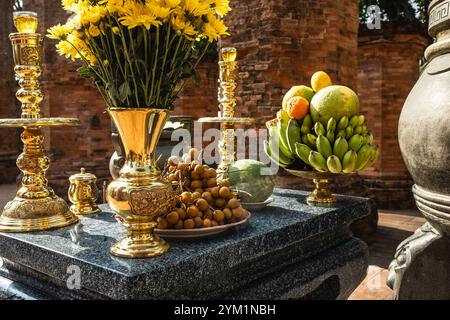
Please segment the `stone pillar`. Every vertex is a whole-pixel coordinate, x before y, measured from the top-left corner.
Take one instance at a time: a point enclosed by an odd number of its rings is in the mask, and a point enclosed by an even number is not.
[[[17,88],[14,76],[14,67],[11,44],[8,36],[14,29],[12,17],[13,7],[13,0],[6,0],[0,2],[0,94],[0,118],[14,118],[20,115],[18,103],[15,97],[15,92]],[[18,130],[13,128],[0,128],[0,135],[1,144],[0,155],[0,183],[8,183],[15,182],[19,171],[15,165],[15,161],[20,152],[19,145],[20,140]]]
[[[81,66],[80,62],[75,63],[58,55],[55,48],[56,41],[46,38],[44,42],[44,72],[42,78],[42,85],[45,96],[42,109],[46,116],[61,117],[75,117],[80,119],[81,125],[77,127],[62,127],[45,129],[46,147],[52,162],[47,175],[51,186],[62,196],[66,196],[68,187],[68,179],[71,174],[78,172],[81,167],[85,167],[88,172],[94,173],[98,178],[100,187],[104,180],[110,179],[109,168],[109,159],[113,152],[110,128],[110,118],[105,112],[106,105],[98,91],[91,81],[80,77],[76,69]],[[39,22],[38,32],[45,34],[47,29],[58,23],[64,23],[69,16],[61,7],[60,3],[56,1],[24,0],[24,9],[38,12]]]
[[[424,32],[415,27],[402,27],[401,30],[394,26],[383,22],[383,29],[378,31],[368,30],[362,27],[358,42],[358,82],[357,89],[360,96],[362,112],[366,115],[374,136],[374,142],[380,146],[379,160],[373,166],[362,173],[368,186],[376,196],[378,206],[384,208],[411,208],[415,207],[411,189],[413,182],[404,164],[400,151],[397,134],[399,118],[404,102],[419,76],[419,62],[428,43]]]

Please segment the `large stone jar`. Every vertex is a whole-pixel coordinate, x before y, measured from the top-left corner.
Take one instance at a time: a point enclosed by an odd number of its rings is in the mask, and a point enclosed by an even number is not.
[[[443,235],[450,236],[450,82],[450,0],[435,0],[430,3],[429,11],[430,17],[429,34],[438,41],[428,47],[425,54],[428,64],[407,99],[404,106],[400,117],[398,135],[402,155],[408,169],[414,180],[413,192],[418,208],[432,225]]]

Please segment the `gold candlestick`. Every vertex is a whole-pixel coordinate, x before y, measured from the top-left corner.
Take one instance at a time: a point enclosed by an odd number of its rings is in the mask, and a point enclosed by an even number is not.
[[[31,12],[14,12],[14,24],[19,32],[10,34],[10,38],[13,48],[13,54],[15,66],[14,70],[19,79],[19,89],[16,94],[17,99],[22,103],[21,110],[21,119],[0,119],[0,127],[21,127],[25,130],[21,133],[21,139],[24,145],[23,152],[17,159],[17,165],[23,174],[21,185],[14,199],[7,203],[0,217],[0,232],[22,232],[37,231],[66,226],[77,222],[78,218],[71,213],[66,202],[55,194],[52,188],[48,186],[48,182],[45,176],[50,164],[49,158],[45,155],[43,145],[44,137],[41,130],[42,126],[70,126],[79,124],[79,120],[72,118],[45,118],[41,116],[40,104],[43,99],[43,94],[39,87],[39,78],[42,72],[41,66],[42,60],[43,35],[35,33],[38,23],[36,14]]]
[[[254,118],[236,117],[236,112],[237,100],[235,96],[235,91],[237,87],[238,75],[238,71],[237,52],[236,48],[229,47],[221,48],[221,61],[219,61],[219,66],[220,70],[219,79],[218,97],[219,103],[219,117],[207,117],[199,119],[199,122],[210,123],[221,123],[221,139],[219,142],[219,151],[221,159],[218,169],[219,179],[226,177],[229,167],[235,162],[235,126],[238,124],[254,124]]]

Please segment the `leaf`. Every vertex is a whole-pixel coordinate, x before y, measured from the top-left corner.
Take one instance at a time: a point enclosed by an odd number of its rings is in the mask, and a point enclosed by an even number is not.
[[[95,73],[92,71],[90,67],[86,66],[83,66],[77,69],[77,70],[82,78],[95,78]]]
[[[199,86],[201,79],[201,77],[198,71],[194,69],[193,70],[193,77],[196,85]]]
[[[123,102],[126,100],[129,95],[131,95],[131,90],[128,82],[127,81],[121,84],[119,88],[119,99]]]

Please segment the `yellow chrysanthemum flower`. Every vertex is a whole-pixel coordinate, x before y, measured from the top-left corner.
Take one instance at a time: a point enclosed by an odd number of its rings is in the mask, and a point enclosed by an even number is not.
[[[66,10],[69,11],[73,11],[72,9],[74,6],[75,4],[75,7],[78,0],[61,0],[62,7]]]
[[[89,29],[88,27],[88,32],[90,36],[95,37],[99,36],[101,32],[100,31],[99,27],[94,24],[90,24]]]
[[[211,13],[211,8],[210,3],[209,1],[201,0],[184,0],[184,6],[186,10],[186,11],[195,16],[199,16],[206,15],[210,13]]]
[[[64,40],[61,40],[56,46],[56,50],[59,55],[65,56],[65,58],[70,58],[73,62],[77,58],[78,54],[76,49],[68,42]]]
[[[107,12],[107,11],[106,7],[102,6],[90,6],[85,10],[81,11],[80,16],[80,21],[82,25],[94,24],[96,23],[106,16]]]
[[[146,6],[151,12],[155,17],[163,20],[167,18],[171,12],[171,9],[166,7],[159,6],[158,4],[151,2],[150,3],[146,3]]]
[[[160,5],[171,9],[175,8],[180,4],[181,0],[160,0]]]
[[[68,34],[72,32],[73,28],[66,24],[63,25],[59,24],[57,25],[56,25],[47,30],[48,34],[47,37],[53,39],[61,40],[65,40],[67,38]]]
[[[211,5],[214,9],[217,14],[221,17],[225,16],[227,13],[231,11],[231,9],[229,5],[229,0],[213,0],[212,4]]]
[[[119,20],[122,25],[126,26],[130,29],[134,28],[138,26],[144,26],[148,31],[152,26],[158,26],[162,24],[161,21],[157,20],[156,16],[146,5],[136,4],[130,8],[124,16],[120,17]]]
[[[229,35],[229,33],[227,33],[227,28],[221,19],[217,19],[215,15],[208,15],[208,23],[205,24],[204,27],[203,35],[208,38],[209,41],[211,42],[215,40],[218,40],[219,37],[223,35]]]

